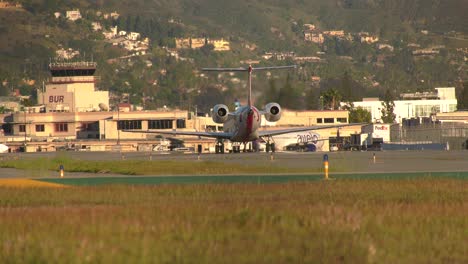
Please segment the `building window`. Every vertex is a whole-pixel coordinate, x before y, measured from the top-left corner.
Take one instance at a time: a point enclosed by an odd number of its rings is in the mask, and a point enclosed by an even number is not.
[[[166,120],[149,120],[148,123],[148,128],[151,129],[172,129],[173,127],[172,122],[173,124],[173,120],[169,119],[164,119]]]
[[[141,129],[142,127],[142,121],[140,120],[120,120],[122,121],[118,121],[118,130],[127,129]]]
[[[336,119],[338,123],[347,123],[347,118],[338,118]]]
[[[317,123],[323,123],[323,119],[321,118],[317,118]]]
[[[324,123],[334,123],[334,118],[324,118]]]
[[[186,128],[186,120],[184,119],[178,119],[177,122],[177,128]]]
[[[37,124],[39,125],[35,125],[35,128],[36,132],[44,132],[45,130],[45,125],[41,124]]]
[[[56,123],[55,126],[55,132],[68,132],[68,124],[66,123]]]
[[[19,125],[19,132],[25,132],[26,130],[26,125]]]
[[[93,131],[91,132],[99,131],[99,123],[97,122],[93,122],[95,123],[81,123],[81,131]]]

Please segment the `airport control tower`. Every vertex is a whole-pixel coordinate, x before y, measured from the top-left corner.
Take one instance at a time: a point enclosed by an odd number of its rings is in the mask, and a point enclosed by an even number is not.
[[[45,106],[46,112],[78,112],[101,111],[107,111],[109,104],[109,91],[96,91],[95,86],[100,77],[94,75],[97,64],[94,62],[51,62],[49,66],[52,77],[46,85],[44,90],[38,92],[38,102]]]

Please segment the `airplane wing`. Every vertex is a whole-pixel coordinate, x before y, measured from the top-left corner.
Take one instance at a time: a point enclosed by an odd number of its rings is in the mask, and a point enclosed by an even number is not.
[[[123,132],[142,133],[166,134],[169,135],[186,135],[191,136],[208,137],[222,139],[230,139],[233,135],[232,133],[220,132],[198,132],[182,131],[154,130],[122,130]]]
[[[326,125],[303,127],[287,129],[277,130],[259,130],[258,133],[259,137],[272,136],[290,133],[295,132],[299,132],[313,130],[318,130],[332,128],[338,128],[342,127],[359,125],[363,125],[366,123],[354,123],[352,124],[332,125]]]
[[[251,68],[255,71],[256,70],[269,70],[282,69],[297,68],[297,66],[295,65],[290,65],[286,66],[280,66],[264,67],[255,67]]]

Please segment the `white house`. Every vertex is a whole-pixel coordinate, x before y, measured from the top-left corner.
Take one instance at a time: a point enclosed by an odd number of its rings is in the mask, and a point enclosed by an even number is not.
[[[82,18],[82,17],[79,10],[74,10],[70,11],[66,11],[66,18],[72,21],[75,21]]]
[[[128,39],[135,41],[139,39],[140,37],[140,33],[134,32],[130,32],[127,36]]]
[[[441,88],[435,88],[435,92],[414,93],[400,94],[401,100],[395,100],[394,112],[396,116],[396,122],[401,123],[403,119],[422,117],[429,117],[433,114],[438,113],[447,113],[456,111],[457,101],[454,87],[445,87]],[[382,115],[381,111],[383,107],[382,102],[377,98],[364,98],[363,101],[353,103],[355,107],[362,107],[371,113],[373,122],[380,122]]]

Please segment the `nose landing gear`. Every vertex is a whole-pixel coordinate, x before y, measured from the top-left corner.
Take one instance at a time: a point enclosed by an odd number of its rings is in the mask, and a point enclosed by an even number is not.
[[[217,140],[215,147],[215,153],[218,154],[224,154],[224,140],[220,139],[221,140]]]
[[[266,138],[266,140],[262,138],[266,143],[266,151],[267,153],[271,151],[272,152],[274,153],[276,149],[275,143],[272,137],[270,136]]]

